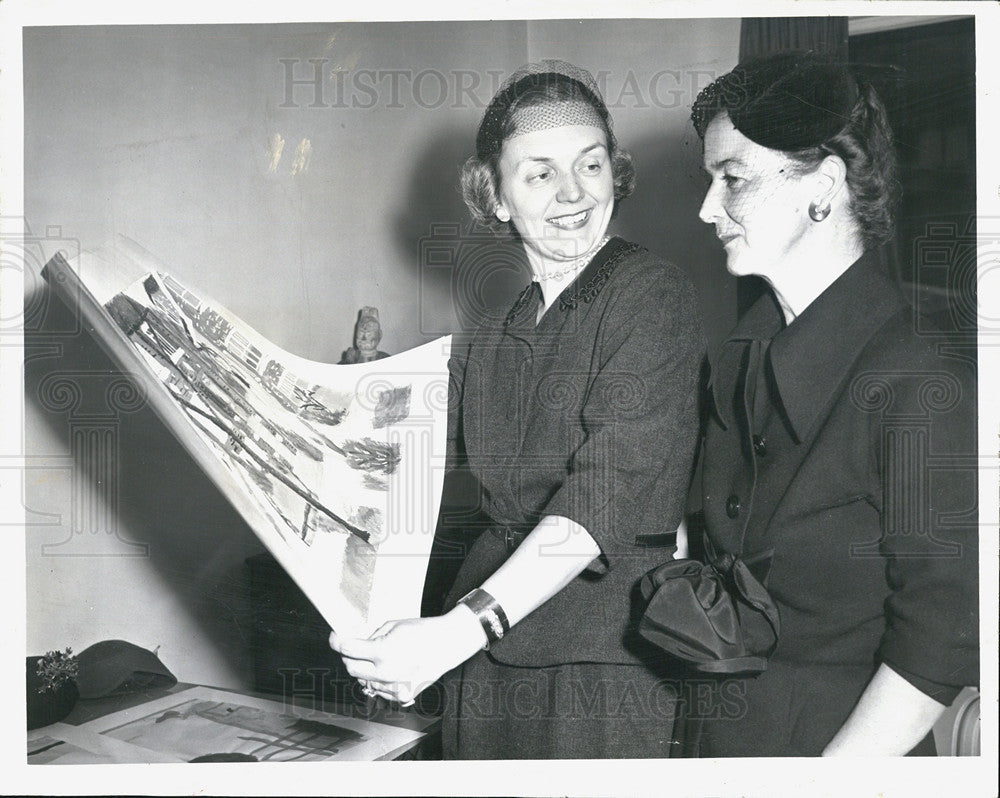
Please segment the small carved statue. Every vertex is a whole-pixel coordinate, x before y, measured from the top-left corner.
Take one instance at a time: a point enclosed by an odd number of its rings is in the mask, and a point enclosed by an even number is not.
[[[379,350],[378,345],[383,337],[377,307],[365,306],[360,310],[355,329],[354,345],[343,352],[340,364],[351,364],[368,362],[388,357],[388,353]]]

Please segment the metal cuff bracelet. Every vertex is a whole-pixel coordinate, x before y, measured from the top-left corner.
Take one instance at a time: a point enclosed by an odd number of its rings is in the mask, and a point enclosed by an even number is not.
[[[500,640],[510,628],[510,623],[501,605],[487,592],[480,588],[476,588],[458,601],[473,610],[479,620],[487,637],[487,641],[483,648],[485,650],[489,649],[490,645]]]

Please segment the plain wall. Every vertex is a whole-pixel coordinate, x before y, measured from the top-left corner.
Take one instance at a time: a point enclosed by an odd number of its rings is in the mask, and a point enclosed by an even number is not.
[[[229,308],[278,345],[307,358],[335,362],[350,343],[358,308],[375,304],[381,311],[385,351],[398,352],[457,329],[456,273],[422,263],[422,242],[446,229],[469,230],[457,185],[458,166],[472,152],[475,129],[496,82],[525,61],[558,56],[601,74],[619,139],[637,158],[639,188],[623,207],[613,229],[682,265],[696,281],[710,339],[717,342],[735,321],[735,287],[710,228],[695,218],[703,189],[698,163],[701,148],[686,118],[695,91],[736,62],[739,20],[552,22],[358,23],[324,25],[30,29],[24,34],[26,222],[38,238],[36,268],[57,249],[93,248],[124,234],[165,262],[172,273]],[[106,405],[114,368],[35,275],[27,274],[25,450],[32,464],[26,479],[29,654],[121,637],[158,652],[181,680],[236,687],[248,686],[250,625],[243,560],[261,549],[253,535],[148,410]],[[73,458],[72,430],[97,415],[108,432],[103,475]],[[52,381],[62,375],[81,388],[76,408],[59,402]],[[523,275],[505,274],[488,287],[502,302],[523,283]],[[296,81],[313,77],[312,59],[321,59],[322,92],[305,83],[288,87],[288,58]],[[311,145],[307,159],[294,157],[303,140]]]

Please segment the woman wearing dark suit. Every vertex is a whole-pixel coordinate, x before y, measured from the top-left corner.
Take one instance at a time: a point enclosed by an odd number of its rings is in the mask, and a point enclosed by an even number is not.
[[[739,696],[739,711],[718,713],[702,722],[700,756],[748,756],[933,753],[928,731],[961,686],[978,680],[975,351],[944,350],[942,336],[916,313],[880,264],[880,246],[890,235],[897,191],[892,135],[875,88],[849,68],[809,54],[784,54],[741,65],[703,90],[691,114],[704,146],[704,166],[711,181],[699,216],[716,228],[731,274],[762,276],[771,289],[742,318],[714,362],[704,450],[703,503],[709,539],[718,553],[739,556],[761,575],[780,613],[780,637],[764,673],[727,684],[727,697]]]
[[[452,432],[457,451],[480,486],[481,508],[491,524],[470,547],[443,616],[390,622],[369,640],[330,639],[350,670],[375,695],[406,702],[445,673],[444,757],[477,759],[671,756],[675,693],[641,652],[627,645],[632,631],[632,590],[639,577],[670,553],[684,504],[697,437],[697,384],[704,344],[693,288],[684,273],[638,246],[607,234],[613,214],[632,188],[632,161],[614,140],[609,113],[590,74],[564,62],[548,62],[516,72],[488,106],[477,136],[477,155],[465,165],[462,189],[476,220],[511,233],[523,245],[533,280],[505,315],[485,322],[453,357]]]

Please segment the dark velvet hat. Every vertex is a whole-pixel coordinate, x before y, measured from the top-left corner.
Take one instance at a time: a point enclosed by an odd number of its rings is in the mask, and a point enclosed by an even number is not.
[[[736,129],[753,142],[770,149],[785,151],[797,151],[823,144],[846,126],[859,97],[858,83],[849,66],[813,52],[789,52],[758,58],[741,64],[706,87],[700,92],[692,108],[692,120],[699,135],[703,137],[710,122],[719,113],[725,111]]]
[[[77,683],[81,699],[95,698],[160,687],[168,687],[177,683],[177,679],[163,664],[155,653],[123,640],[106,640],[94,644],[79,653]]]

